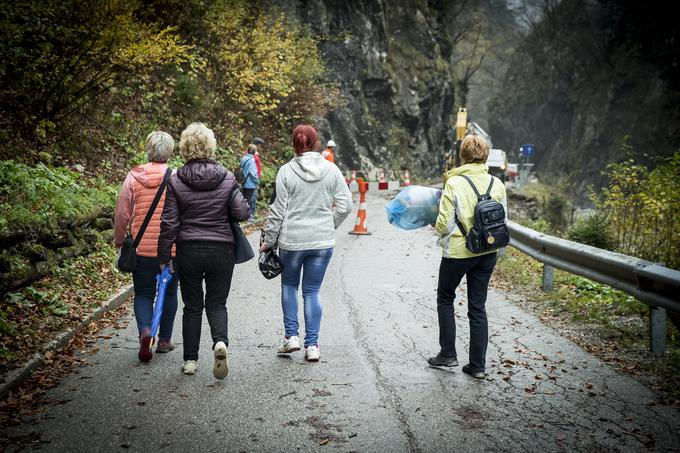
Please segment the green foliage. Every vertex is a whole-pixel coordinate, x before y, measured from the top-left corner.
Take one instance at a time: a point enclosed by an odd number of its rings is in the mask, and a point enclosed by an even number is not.
[[[567,238],[576,242],[607,250],[612,250],[615,244],[613,236],[611,232],[611,223],[607,215],[599,212],[595,212],[584,219],[579,220],[571,227],[567,233]]]
[[[563,274],[564,284],[569,285],[571,290],[575,297],[570,301],[571,309],[574,314],[584,319],[598,319],[607,324],[611,316],[633,316],[644,317],[648,312],[648,307],[631,296],[623,292],[606,285],[581,277],[568,274]]]
[[[77,173],[62,167],[52,167],[41,164],[34,166],[21,164],[11,161],[0,161],[0,232],[23,230],[34,234],[59,229],[61,223],[73,223],[89,218],[98,213],[104,208],[113,206],[117,194],[116,190],[100,181],[87,182]]]
[[[105,92],[129,80],[150,75],[161,65],[191,63],[190,47],[182,44],[180,38],[173,29],[142,20],[140,16],[144,6],[141,1],[129,0],[97,1],[18,0],[4,4],[0,22],[0,108],[3,116],[11,120],[14,131],[29,140],[34,138],[43,144],[64,119],[77,112],[82,113],[84,107]]]
[[[623,253],[656,262],[662,262],[669,267],[680,269],[680,184],[680,150],[672,156],[664,160],[655,168],[651,170],[630,160],[608,166],[605,174],[609,184],[595,201],[598,208],[610,219],[617,250]]]
[[[549,234],[551,233],[551,226],[549,222],[543,217],[539,217],[539,218],[535,220],[517,219],[521,224],[527,227],[542,233]]]
[[[568,203],[565,197],[559,193],[551,193],[546,202],[544,208],[544,213],[550,225],[553,230],[560,230],[564,228],[566,222],[565,213],[567,209]]]

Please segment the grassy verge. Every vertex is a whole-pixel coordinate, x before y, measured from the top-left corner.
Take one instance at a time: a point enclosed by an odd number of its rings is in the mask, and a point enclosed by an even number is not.
[[[631,374],[662,395],[665,402],[680,406],[680,332],[668,321],[668,351],[663,357],[655,357],[649,350],[648,307],[625,293],[587,279],[556,270],[555,275],[555,292],[545,293],[539,290],[542,277],[542,264],[512,248],[508,248],[505,257],[501,258],[493,279],[493,285],[512,293],[519,293],[523,295],[522,305],[539,316],[542,321],[556,328],[586,350],[613,365],[620,371]]]

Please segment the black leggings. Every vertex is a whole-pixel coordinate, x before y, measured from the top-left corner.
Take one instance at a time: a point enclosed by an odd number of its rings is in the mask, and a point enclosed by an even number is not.
[[[213,342],[213,348],[217,342],[222,341],[228,346],[228,318],[226,306],[226,302],[230,289],[234,265],[234,257],[233,244],[220,242],[195,241],[178,244],[176,260],[177,264],[183,303],[183,324],[184,360],[197,360],[200,340],[203,308],[205,308]],[[203,281],[205,281],[205,299],[203,292]]]

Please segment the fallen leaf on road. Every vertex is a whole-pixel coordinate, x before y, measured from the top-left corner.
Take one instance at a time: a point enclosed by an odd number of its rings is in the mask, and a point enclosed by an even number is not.
[[[325,438],[327,439],[323,439],[319,441],[319,445],[324,445],[328,444],[329,440],[329,439]]]

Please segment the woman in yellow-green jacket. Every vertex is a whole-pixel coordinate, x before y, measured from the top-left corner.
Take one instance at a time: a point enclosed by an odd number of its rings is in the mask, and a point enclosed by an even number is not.
[[[467,279],[468,313],[470,329],[469,363],[462,368],[463,372],[479,379],[484,378],[486,352],[488,340],[488,325],[485,307],[489,280],[496,262],[496,250],[475,255],[466,248],[466,238],[457,223],[463,224],[465,231],[469,231],[474,222],[474,209],[477,202],[477,197],[473,189],[463,176],[467,176],[475,186],[479,193],[485,193],[494,177],[490,193],[491,198],[503,204],[507,213],[507,202],[504,184],[497,178],[488,174],[487,160],[489,151],[488,143],[480,136],[468,136],[462,141],[460,154],[463,165],[455,169],[454,174],[446,183],[441,199],[439,213],[435,228],[440,237],[438,243],[444,250],[440,265],[437,294],[440,352],[434,357],[427,360],[431,366],[458,366],[455,342],[456,331],[454,309],[455,290],[465,275]]]

